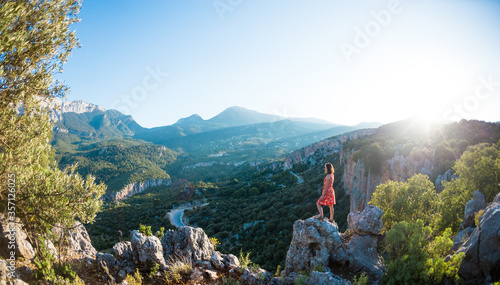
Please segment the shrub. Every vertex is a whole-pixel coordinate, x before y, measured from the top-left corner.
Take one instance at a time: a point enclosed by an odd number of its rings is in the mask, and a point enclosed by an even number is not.
[[[368,276],[364,271],[363,273],[354,277],[353,284],[356,285],[367,285],[368,283]]]
[[[152,236],[153,234],[151,228],[151,226],[147,226],[142,224],[140,224],[139,228],[139,232],[146,236]]]

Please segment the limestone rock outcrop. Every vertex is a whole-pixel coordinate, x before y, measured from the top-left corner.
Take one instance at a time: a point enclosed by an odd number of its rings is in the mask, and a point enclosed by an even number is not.
[[[135,194],[141,193],[151,187],[155,187],[164,185],[169,186],[171,185],[171,179],[149,179],[142,182],[138,182],[125,185],[120,191],[107,194],[101,198],[105,201],[119,201],[130,197]]]
[[[329,272],[321,272],[313,271],[307,279],[305,284],[308,285],[351,285],[352,283],[337,276]]]
[[[170,230],[165,233],[161,240],[163,246],[165,259],[168,261],[169,257],[174,258],[177,256],[183,256],[189,258],[194,262],[201,261],[210,261],[214,251],[214,247],[209,238],[201,228],[196,228],[185,226],[175,231]]]
[[[316,266],[321,266],[324,268],[328,268],[331,255],[342,245],[342,241],[336,225],[325,220],[320,221],[314,218],[310,218],[305,220],[298,220],[294,223],[293,230],[293,238],[291,244],[287,253],[285,269],[285,276],[293,272],[309,271]]]
[[[465,256],[458,273],[466,282],[466,284],[481,284],[493,281],[498,281],[500,278],[500,203],[498,198],[500,194],[498,194],[493,203],[486,208],[479,220],[479,225],[475,228],[470,237],[460,248],[456,253],[464,252]]]
[[[294,151],[290,153],[285,157],[284,168],[287,169],[291,169],[294,164],[298,163],[311,162],[312,164],[316,163],[325,157],[334,153],[340,152],[344,143],[349,140],[353,140],[362,137],[370,135],[376,132],[375,130],[369,129],[365,129],[363,130],[358,130],[334,137],[326,139],[321,141]]]
[[[358,234],[363,234],[380,235],[383,224],[382,219],[383,211],[374,205],[370,205],[361,212],[350,212],[347,218],[349,228]]]
[[[346,151],[342,150],[341,155],[341,160],[345,162],[345,167],[343,177],[343,185],[350,196],[350,212],[362,211],[368,204],[378,185],[385,183],[390,180],[393,181],[403,182],[417,173],[421,173],[429,175],[434,167],[431,161],[431,155],[417,158],[402,155],[398,152],[390,159],[383,163],[380,172],[376,174],[369,172],[361,160],[354,161],[354,151]]]
[[[140,264],[146,267],[150,267],[151,265],[158,264],[160,265],[160,268],[165,268],[166,266],[165,260],[163,256],[163,249],[162,244],[159,238],[155,236],[146,236],[135,229],[131,234],[131,245],[134,251],[137,252],[137,257]]]
[[[460,226],[460,230],[470,227],[475,227],[475,214],[481,210],[482,210],[486,208],[486,204],[485,197],[482,193],[477,190],[473,193],[473,199],[466,203],[463,221]]]
[[[362,212],[355,213],[351,213],[349,221],[350,232],[345,234],[339,233],[337,225],[328,221],[311,218],[304,220],[298,220],[294,223],[293,238],[287,256],[285,270],[285,276],[311,270],[318,267],[323,268],[328,272],[330,271],[335,272],[336,268],[347,266],[350,272],[355,273],[366,272],[374,279],[379,279],[385,272],[381,257],[377,254],[377,247],[382,225],[382,211],[374,206],[370,206]]]
[[[17,258],[21,257],[26,260],[30,260],[34,258],[35,254],[35,250],[29,241],[27,235],[23,229],[23,226],[18,222],[11,222],[4,214],[0,214],[0,256],[6,259],[10,258],[12,245],[15,253],[14,257]],[[10,248],[9,245],[10,243],[12,243]]]

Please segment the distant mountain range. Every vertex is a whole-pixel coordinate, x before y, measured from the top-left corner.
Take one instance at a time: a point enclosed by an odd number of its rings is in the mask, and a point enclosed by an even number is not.
[[[230,162],[255,161],[270,158],[274,159],[285,153],[332,136],[359,129],[379,127],[381,123],[362,123],[355,126],[346,126],[332,123],[312,118],[292,118],[262,113],[236,106],[228,108],[212,118],[205,120],[196,114],[178,120],[175,124],[151,128],[145,128],[141,126],[129,115],[125,115],[116,110],[108,110],[93,104],[81,101],[60,102],[52,103],[52,118],[55,122],[55,128],[53,144],[57,153],[73,153],[82,150],[82,146],[91,145],[97,142],[118,139],[132,139],[165,146],[179,153],[184,153],[189,155],[193,161],[200,162],[207,160],[213,160],[214,155],[221,153],[226,154],[216,159]]]
[[[309,127],[311,132],[325,130],[336,127],[348,127],[313,118],[292,118],[262,113],[235,106],[226,109],[211,119],[205,120],[196,114],[178,120],[175,124],[160,127],[146,128],[141,126],[129,115],[125,115],[115,110],[107,110],[97,105],[78,100],[79,101],[57,101],[51,105],[52,109],[51,117],[56,123],[57,132],[73,133],[85,138],[104,139],[128,136],[156,142],[166,141],[173,138],[186,136],[219,129],[265,123],[274,123],[285,120],[297,123],[297,128],[304,128],[305,133]],[[352,127],[356,129],[363,128],[372,128],[380,126],[380,123],[362,123]]]

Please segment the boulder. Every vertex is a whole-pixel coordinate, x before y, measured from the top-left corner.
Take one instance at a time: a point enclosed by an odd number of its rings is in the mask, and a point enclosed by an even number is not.
[[[208,237],[202,229],[186,226],[184,226],[175,231],[170,230],[166,232],[162,238],[161,243],[164,249],[163,253],[166,260],[173,259],[177,257],[182,257],[187,258],[194,262],[207,260],[210,261],[214,250],[214,246]]]
[[[119,263],[122,269],[123,273],[128,274],[133,274],[135,271],[135,263],[139,260],[137,252],[133,250],[131,242],[127,241],[128,242],[120,242],[114,245],[113,248],[115,255],[116,259]]]
[[[224,263],[226,267],[233,269],[239,268],[240,266],[239,260],[238,259],[235,255],[231,254],[228,254],[223,257],[223,263]]]
[[[241,277],[241,283],[247,285],[255,285],[268,284],[271,279],[271,274],[264,270],[265,269],[260,269],[260,268],[255,271],[248,268],[245,268],[242,276]]]
[[[9,248],[9,242],[14,242],[15,250],[15,257],[17,258],[21,257],[26,260],[30,260],[34,258],[35,254],[35,250],[31,244],[28,240],[28,237],[22,226],[18,221],[14,222],[10,222],[10,221],[4,214],[0,214],[0,255],[6,259],[10,258],[11,251]]]
[[[129,241],[125,241],[127,242],[120,242],[116,244],[113,246],[113,250],[115,254],[116,259],[119,261],[128,261],[133,262],[138,259],[137,252],[134,251],[132,247],[132,243]]]
[[[476,190],[473,195],[473,199],[466,203],[463,221],[460,226],[460,230],[464,229],[468,227],[475,227],[475,214],[481,210],[485,209],[486,207],[486,203],[484,195],[480,192]]]
[[[453,241],[452,251],[457,251],[469,238],[472,234],[474,230],[474,228],[472,227],[468,227],[458,232]]]
[[[322,266],[328,269],[329,260],[336,247],[340,247],[342,243],[337,226],[324,220],[321,221],[313,218],[305,220],[298,220],[294,223],[293,230],[293,238],[287,253],[285,269],[285,276],[293,272],[309,271],[316,265]]]
[[[159,264],[161,268],[166,268],[166,264],[163,255],[163,249],[162,244],[159,238],[155,236],[146,236],[134,229],[131,234],[131,243],[133,250],[137,252],[138,260],[140,264],[149,268],[155,264]]]
[[[120,271],[119,267],[119,263],[117,261],[114,256],[108,253],[104,253],[98,252],[96,255],[96,259],[99,266],[104,272],[107,280],[108,280],[113,283],[116,282],[116,277]]]
[[[345,280],[329,272],[321,272],[313,271],[310,275],[306,281],[305,285],[348,285],[352,284],[349,280]]]
[[[366,272],[377,279],[381,277],[384,274],[385,270],[383,263],[377,252],[378,237],[373,235],[354,235],[346,245],[348,256],[349,266],[349,270],[354,273]]]
[[[471,284],[480,284],[494,280],[500,280],[500,203],[495,202],[486,208],[483,214],[479,220],[479,224],[470,237],[457,252],[464,252],[465,256],[461,264],[458,272],[459,276]]]
[[[383,225],[382,219],[383,211],[377,207],[373,205],[369,205],[361,212],[350,212],[347,218],[348,224],[349,229],[353,230],[356,234],[368,234],[377,235],[381,234],[381,230]]]
[[[219,251],[214,251],[212,254],[211,260],[211,264],[216,268],[220,270],[224,268],[225,266],[224,262],[223,264],[223,258]]]
[[[63,229],[60,227],[54,227],[53,231],[56,237],[56,239],[65,241],[66,245],[69,250],[68,252],[70,256],[77,257],[86,257],[95,258],[97,251],[93,246],[89,235],[85,227],[80,222],[76,221],[74,225],[69,229]]]

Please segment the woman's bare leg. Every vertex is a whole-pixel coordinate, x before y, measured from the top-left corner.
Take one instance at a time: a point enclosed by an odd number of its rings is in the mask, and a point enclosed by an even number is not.
[[[334,212],[333,205],[329,205],[330,213],[330,221],[333,221]]]
[[[316,203],[320,216],[319,216],[320,218],[324,217],[323,212],[322,206],[318,203]]]

